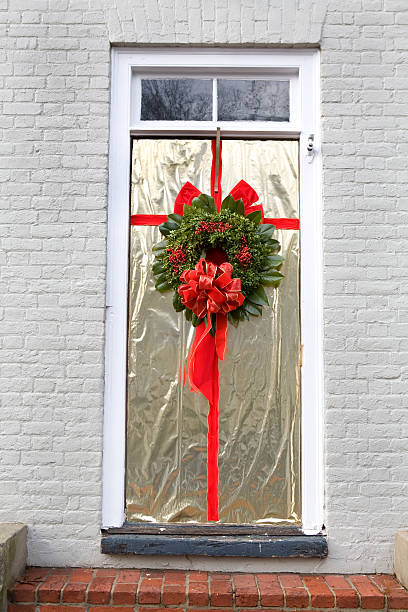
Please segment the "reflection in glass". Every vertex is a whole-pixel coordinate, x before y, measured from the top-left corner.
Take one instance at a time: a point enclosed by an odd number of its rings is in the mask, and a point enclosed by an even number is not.
[[[196,79],[142,79],[141,110],[141,120],[182,120],[207,121],[212,119],[212,80]]]
[[[223,121],[289,121],[289,81],[259,80],[240,80],[218,79],[218,120]]]

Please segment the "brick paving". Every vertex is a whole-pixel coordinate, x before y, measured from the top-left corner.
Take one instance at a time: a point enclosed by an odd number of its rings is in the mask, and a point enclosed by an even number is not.
[[[10,594],[9,612],[157,612],[166,609],[176,612],[208,612],[213,609],[219,612],[269,610],[275,612],[297,610],[386,610],[408,610],[408,593],[393,576],[384,574],[366,575],[320,575],[283,573],[279,574],[223,573],[192,571],[179,571],[54,568],[28,568],[22,580],[16,583]]]

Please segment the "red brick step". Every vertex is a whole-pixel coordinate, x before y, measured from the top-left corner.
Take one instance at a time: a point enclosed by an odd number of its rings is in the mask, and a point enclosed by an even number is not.
[[[284,573],[276,574],[223,573],[190,571],[179,571],[54,568],[28,568],[22,580],[16,583],[10,594],[9,612],[157,612],[166,609],[176,612],[230,612],[236,610],[243,612],[310,610],[390,610],[408,611],[408,593],[393,576],[384,574],[368,575],[309,575]]]

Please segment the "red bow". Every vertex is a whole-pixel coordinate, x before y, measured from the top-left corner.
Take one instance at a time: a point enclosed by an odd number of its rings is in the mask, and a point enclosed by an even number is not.
[[[200,318],[204,318],[210,313],[221,313],[225,314],[239,307],[243,302],[245,298],[241,292],[241,280],[238,278],[231,279],[232,265],[228,263],[224,263],[218,266],[211,262],[201,258],[194,270],[188,270],[183,272],[180,278],[185,284],[179,286],[178,291],[182,299],[182,303]]]
[[[230,191],[230,195],[236,200],[242,199],[245,210],[245,215],[258,210],[261,211],[262,217],[262,224],[264,220],[263,208],[261,204],[255,205],[259,198],[255,190],[244,180],[240,180],[234,188]],[[174,213],[181,215],[183,215],[183,206],[187,205],[191,206],[192,200],[201,194],[200,190],[189,182],[186,182],[178,194],[174,206]],[[218,211],[220,207],[217,205]]]

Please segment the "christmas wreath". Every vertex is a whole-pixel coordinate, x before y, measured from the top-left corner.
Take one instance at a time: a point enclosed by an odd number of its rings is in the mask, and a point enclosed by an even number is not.
[[[278,254],[280,242],[273,238],[274,226],[270,224],[263,224],[263,213],[261,205],[249,213],[241,198],[236,200],[231,194],[224,199],[218,212],[213,197],[201,194],[183,207],[183,216],[175,213],[169,214],[166,221],[160,225],[159,229],[164,239],[152,248],[156,258],[152,268],[156,279],[155,288],[161,292],[174,290],[173,303],[174,309],[179,312],[184,310],[186,319],[197,328],[207,317],[211,324],[211,335],[216,335],[217,313],[225,314],[234,327],[251,316],[262,316],[262,308],[269,304],[264,286],[277,287],[283,277],[280,270],[284,258]]]

